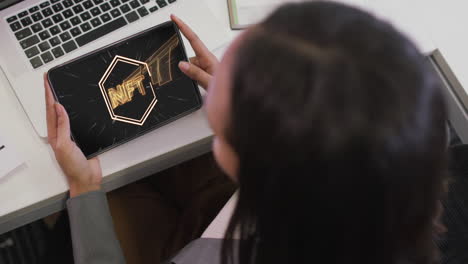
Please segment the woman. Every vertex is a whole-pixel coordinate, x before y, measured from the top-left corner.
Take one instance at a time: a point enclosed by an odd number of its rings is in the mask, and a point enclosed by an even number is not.
[[[179,68],[207,89],[206,112],[214,134],[213,152],[218,164],[239,186],[239,199],[228,229],[223,247],[223,263],[299,263],[306,261],[320,263],[433,263],[436,254],[432,240],[446,164],[446,112],[439,82],[414,44],[390,25],[360,10],[331,2],[310,2],[283,6],[260,24],[248,30],[235,40],[219,63],[190,29],[176,17],[172,17],[197,53],[191,63],[181,62]],[[106,245],[93,245],[92,252],[82,250],[91,239],[76,232],[77,226],[84,225],[84,216],[75,212],[78,206],[85,212],[98,203],[105,209],[105,197],[100,191],[101,172],[97,158],[87,161],[77,147],[70,141],[68,119],[64,109],[48,95],[48,118],[50,142],[69,181],[71,200],[67,203],[70,212],[76,261],[80,263],[122,263],[123,259],[113,234],[108,214],[105,210],[95,220],[97,224],[85,227],[108,238]],[[230,239],[238,236],[239,244]]]

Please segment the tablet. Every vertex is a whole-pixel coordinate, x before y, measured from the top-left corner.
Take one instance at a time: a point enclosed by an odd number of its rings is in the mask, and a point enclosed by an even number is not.
[[[197,84],[178,69],[178,62],[188,60],[179,31],[175,24],[170,21],[144,31],[140,33],[64,64],[51,69],[48,73],[49,82],[57,101],[64,106],[69,116],[73,139],[88,159],[175,120],[200,108],[202,104],[200,93]]]

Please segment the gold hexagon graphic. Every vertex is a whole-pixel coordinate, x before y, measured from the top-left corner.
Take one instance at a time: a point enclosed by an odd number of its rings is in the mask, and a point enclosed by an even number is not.
[[[99,86],[111,118],[112,119],[118,121],[141,126],[144,124],[147,118],[152,111],[157,102],[156,95],[151,80],[153,78],[149,67],[147,63],[121,56],[116,55],[99,82]],[[145,71],[149,76],[149,83],[152,92],[153,98],[140,119],[138,119],[117,115],[113,110],[122,105],[131,102],[135,92],[139,92],[142,96],[146,96],[146,92],[143,86],[142,82],[145,78],[141,71]],[[104,84],[111,74],[115,67],[119,62],[126,63],[137,67],[137,69],[121,81],[123,82],[114,88],[107,89]]]

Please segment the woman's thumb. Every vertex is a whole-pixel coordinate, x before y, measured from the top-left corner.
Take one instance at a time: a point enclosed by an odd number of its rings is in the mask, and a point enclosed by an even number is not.
[[[65,109],[64,108],[61,104],[57,103],[56,102],[55,107],[57,115],[57,145],[59,146],[63,146],[66,142],[70,140],[70,125],[68,116]]]
[[[180,70],[186,74],[187,76],[196,81],[204,88],[206,89],[208,85],[211,78],[211,75],[210,75],[206,72],[197,66],[193,64],[184,61],[180,61],[179,66]]]

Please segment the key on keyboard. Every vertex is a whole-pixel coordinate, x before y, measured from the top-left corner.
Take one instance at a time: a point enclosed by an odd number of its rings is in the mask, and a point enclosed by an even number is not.
[[[53,12],[51,8],[45,8],[47,9],[43,9],[42,12],[43,16],[46,17],[47,17],[53,14]]]
[[[24,28],[26,29],[23,29],[15,33],[15,35],[18,41],[19,40],[20,40],[31,35],[32,35],[32,31],[28,28]]]
[[[53,58],[52,54],[48,51],[45,53],[41,54],[41,57],[44,63],[47,63],[53,60]]]
[[[101,14],[101,12],[99,8],[100,7],[96,7],[90,10],[90,11],[93,16],[96,16]]]
[[[140,3],[136,0],[134,0],[130,2],[130,6],[134,9],[140,6]]]
[[[42,19],[43,19],[43,17],[41,13],[39,12],[37,12],[35,13],[31,16],[34,21],[36,22]]]
[[[32,24],[32,20],[28,17],[25,17],[27,18],[21,19],[22,26],[23,25],[25,27],[31,24]]]
[[[72,40],[62,45],[63,48],[67,53],[71,51],[76,49],[77,47],[74,41]]]
[[[28,48],[40,42],[39,38],[35,35],[21,41],[20,44],[24,50],[25,49]]]
[[[56,13],[62,11],[64,9],[62,5],[59,3],[56,4],[52,6],[53,9]]]
[[[39,36],[41,39],[42,40],[48,39],[50,36],[50,35],[47,30],[45,30],[41,32],[40,31]]]
[[[37,6],[35,6],[29,9],[29,13],[33,13],[39,10],[39,7]]]
[[[111,3],[112,7],[116,7],[120,5],[120,4],[119,0],[110,0],[110,5]]]
[[[65,10],[62,14],[64,15],[65,19],[67,19],[73,16],[73,12],[69,9]]]
[[[64,55],[64,53],[61,47],[57,47],[57,48],[52,49],[52,52],[55,58],[62,57],[60,56]]]
[[[64,42],[71,39],[71,37],[69,33],[67,32],[60,34],[60,37],[63,42]]]
[[[64,21],[66,22],[62,22],[60,25],[61,29],[65,31],[66,30],[70,28],[71,26],[68,21]]]
[[[52,18],[55,23],[59,23],[59,22],[63,21],[63,18],[61,14],[56,14],[58,15],[54,15]]]
[[[139,18],[136,12],[135,11],[131,11],[133,12],[127,14],[126,16],[127,20],[131,23],[139,19]]]
[[[36,57],[30,60],[31,65],[32,63],[33,68],[37,68],[43,65],[41,59],[40,60],[39,56]]]
[[[91,18],[91,17],[90,13],[86,11],[87,12],[82,13],[80,16],[83,21],[85,21]]]
[[[84,11],[84,10],[81,5],[76,5],[78,6],[75,6],[72,8],[75,13],[78,14],[83,11]]]
[[[115,18],[121,15],[121,11],[120,13],[119,9],[115,8],[117,9],[114,9],[110,12],[113,18]]]
[[[89,31],[91,29],[91,25],[87,22],[85,23],[80,25],[81,28],[83,32]]]
[[[107,3],[105,3],[101,5],[100,6],[103,12],[105,12],[111,9],[110,5]]]
[[[61,43],[58,37],[53,37],[53,38],[49,40],[49,43],[54,47],[60,44]]]
[[[166,6],[167,6],[167,4],[165,0],[156,0],[156,3],[160,6],[158,7],[162,8]]]
[[[93,27],[97,27],[101,25],[101,22],[99,18],[95,18],[91,20],[91,25],[92,23]]]
[[[39,7],[44,8],[50,5],[50,3],[48,2],[44,2],[39,5],[41,6]]]
[[[73,2],[70,0],[64,0],[63,3],[64,7],[68,8],[69,7],[73,5]]]
[[[25,53],[28,58],[30,58],[40,53],[39,49],[35,46],[29,49],[25,50]]]
[[[48,19],[46,19],[41,22],[44,27],[46,28],[52,26],[53,22],[52,21],[49,17]]]
[[[112,19],[108,13],[104,14],[101,16],[102,21],[105,22],[106,22]]]
[[[57,26],[55,26],[49,29],[49,31],[50,31],[52,35],[58,35],[56,34],[60,33],[60,28]]]
[[[24,12],[20,12],[18,15],[18,17],[22,18],[23,17],[27,16],[28,15],[28,11],[22,11]]]
[[[149,13],[145,7],[141,7],[137,10],[140,16],[143,17],[149,14]]]
[[[130,11],[130,6],[129,8],[128,4],[125,4],[120,7],[120,8],[123,13],[126,13]]]
[[[81,30],[77,27],[73,28],[70,32],[71,33],[73,37],[75,37],[81,34]]]
[[[17,17],[15,16],[11,16],[13,17],[9,17],[7,20],[8,23],[10,23],[17,20]]]
[[[21,24],[19,22],[15,22],[11,24],[10,25],[10,26],[13,31],[17,31],[17,30],[21,29]]]
[[[93,3],[89,0],[88,0],[84,2],[83,1],[83,5],[85,9],[89,9],[93,7]]]
[[[36,33],[42,30],[44,28],[40,25],[42,24],[37,23],[32,26],[31,27],[32,31],[35,33]]]
[[[42,42],[42,43],[38,45],[39,49],[43,52],[49,49],[50,49],[50,45],[46,42]]]
[[[79,46],[83,46],[88,43],[99,38],[100,37],[120,28],[126,25],[127,23],[123,17],[120,17],[120,18],[104,25],[91,31],[86,34],[83,35],[76,38],[76,40]]]

